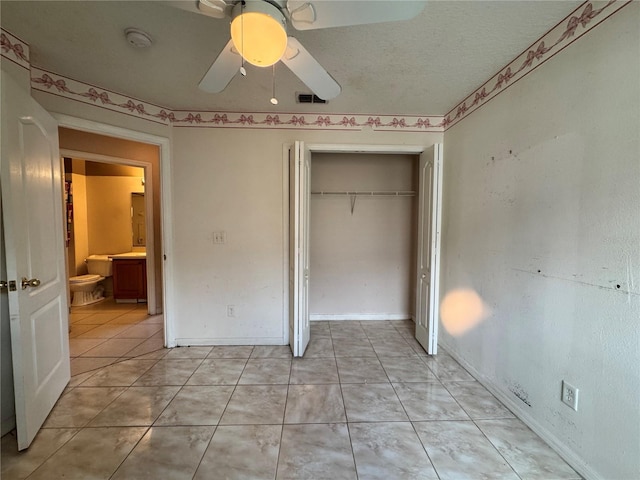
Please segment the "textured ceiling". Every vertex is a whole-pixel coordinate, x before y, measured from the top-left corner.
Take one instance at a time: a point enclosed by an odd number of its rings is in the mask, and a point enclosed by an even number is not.
[[[3,27],[31,45],[31,63],[46,70],[172,109],[281,112],[303,113],[308,111],[337,113],[442,115],[529,46],[583,2],[570,0],[538,1],[429,1],[421,15],[409,21],[298,32],[290,28],[289,34],[293,34],[342,86],[342,94],[326,105],[297,105],[294,93],[309,91],[282,63],[278,64],[276,74],[278,106],[271,106],[271,69],[248,68],[248,77],[236,76],[223,93],[205,94],[196,86],[229,38],[228,20],[215,19],[170,6],[168,2],[136,1],[1,1],[0,22]],[[135,49],[126,42],[123,31],[128,27],[138,27],[154,38],[154,46],[145,50]],[[391,9],[400,0],[386,0]],[[364,9],[368,2],[382,0],[359,0]]]

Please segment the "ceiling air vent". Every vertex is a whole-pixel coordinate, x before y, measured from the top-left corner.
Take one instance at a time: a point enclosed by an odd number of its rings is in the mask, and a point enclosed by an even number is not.
[[[313,94],[302,93],[298,93],[297,96],[297,103],[318,104],[324,104],[328,103],[326,100],[322,99],[317,96]]]

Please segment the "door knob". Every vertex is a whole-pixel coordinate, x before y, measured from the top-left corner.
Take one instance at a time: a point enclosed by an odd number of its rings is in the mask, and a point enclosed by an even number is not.
[[[8,282],[4,280],[0,280],[0,290],[7,289],[8,287]]]
[[[23,290],[27,288],[28,287],[37,287],[41,284],[40,280],[36,278],[30,279],[30,280],[25,277],[23,277],[21,282],[21,286]]]
[[[423,273],[421,276],[422,279],[425,279],[426,278],[426,274]]]

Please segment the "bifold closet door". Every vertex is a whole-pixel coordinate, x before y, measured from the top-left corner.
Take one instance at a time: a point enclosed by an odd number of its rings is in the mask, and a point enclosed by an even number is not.
[[[289,247],[290,251],[289,274],[289,331],[290,344],[294,357],[302,357],[310,340],[309,307],[309,253],[310,157],[310,152],[305,146],[303,142],[296,142],[289,152],[290,168],[289,172],[290,178],[290,238]]]
[[[439,269],[441,224],[442,182],[442,144],[436,144],[420,154],[419,167],[418,218],[416,302],[416,325],[415,336],[418,341],[429,354],[437,354],[439,298]]]

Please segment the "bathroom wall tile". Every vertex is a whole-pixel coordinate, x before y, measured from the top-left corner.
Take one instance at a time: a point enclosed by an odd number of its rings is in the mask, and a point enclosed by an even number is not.
[[[209,354],[207,358],[219,358],[242,359],[247,359],[250,357],[254,347],[252,346],[214,346]]]
[[[95,417],[106,407],[125,391],[125,388],[76,387],[67,394],[60,398],[49,415],[43,426],[45,428],[80,427],[84,426]]]
[[[552,478],[557,480],[576,479],[582,478],[572,468],[539,437],[518,419],[500,419],[498,420],[482,420],[476,422],[481,431],[488,437],[491,442],[509,463],[520,477],[525,480],[546,480]]]
[[[269,358],[250,358],[247,362],[246,366],[240,378],[239,384],[288,384],[290,375],[291,365],[291,359]]]
[[[113,338],[102,342],[102,343],[82,354],[85,357],[121,357],[132,349],[139,345],[144,340],[140,339],[127,339]]]
[[[429,480],[438,480],[438,477],[411,423],[407,422],[394,422],[390,423],[349,423],[349,429],[355,460],[358,477],[362,479],[377,480],[400,479]]]
[[[429,369],[425,363],[417,355],[405,357],[379,357],[383,367],[391,382],[438,382],[435,376]]]
[[[414,426],[441,480],[468,478],[476,480],[518,480],[518,476],[472,421],[434,421],[432,422],[414,422]]]
[[[165,426],[174,425],[217,425],[229,401],[234,390],[234,386],[184,386],[177,394],[153,425]]]
[[[177,385],[184,385],[200,365],[203,361],[199,359],[169,359],[165,358],[160,360],[150,369],[135,382],[135,386]]]
[[[126,457],[143,435],[147,428],[97,428],[83,429],[78,433],[35,471],[28,480],[48,480],[62,478],[69,480],[108,479]]]
[[[238,385],[235,389],[232,396],[220,421],[220,425],[259,424],[281,424],[283,420],[287,398],[287,385]]]
[[[63,428],[65,429],[41,429],[28,449],[20,452],[17,449],[17,439],[14,431],[2,437],[0,451],[0,478],[7,480],[13,480],[24,479],[40,466],[49,457],[73,437],[80,430]]]
[[[389,382],[387,375],[378,358],[374,357],[336,357],[340,381],[342,383],[382,383]]]
[[[84,387],[92,386],[96,387],[113,386],[130,386],[141,376],[157,362],[156,360],[127,360],[110,365],[101,369],[81,384]]]
[[[199,358],[203,359],[206,358],[212,349],[212,347],[177,347],[171,349],[166,356],[167,359],[184,358]]]
[[[338,373],[335,358],[296,358],[292,360],[290,384],[316,384],[339,383]]]
[[[343,384],[342,389],[348,421],[353,422],[398,421],[407,421],[408,418],[391,384]]]
[[[357,478],[349,436],[346,424],[307,424],[303,425],[283,425],[282,440],[276,479],[278,480],[322,479],[343,480],[353,480]]]
[[[514,418],[514,415],[506,408],[487,390],[478,382],[448,382],[443,384],[450,393],[458,402],[470,417],[474,419]]]
[[[174,386],[159,386],[157,387],[129,387],[120,397],[101,412],[89,425],[93,427],[100,426],[148,426],[154,423],[154,422],[180,389],[180,387]]]
[[[247,361],[243,359],[205,359],[191,377],[187,383],[189,385],[235,385],[238,381]]]
[[[115,480],[150,478],[168,480],[191,480],[214,432],[214,427],[198,426],[200,427],[191,426],[187,427],[151,427],[116,472],[110,479]]]
[[[456,401],[440,383],[394,383],[393,386],[398,396],[408,415],[410,420],[415,421],[438,420],[469,420],[468,416]]]
[[[218,426],[193,480],[210,480],[216,478],[228,480],[274,480],[276,473],[282,426],[280,425],[249,425],[245,426]]]
[[[337,423],[346,421],[345,410],[340,385],[336,384],[331,384],[327,385],[289,385],[286,407],[286,411],[284,421],[289,424],[294,423]]]

